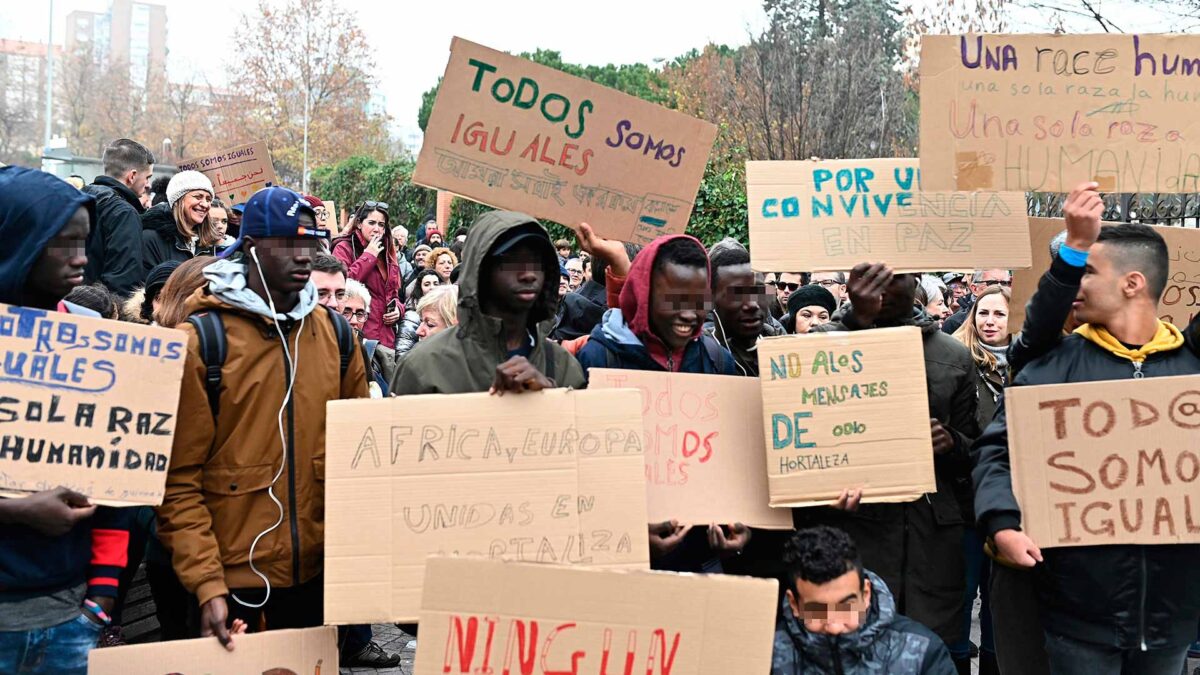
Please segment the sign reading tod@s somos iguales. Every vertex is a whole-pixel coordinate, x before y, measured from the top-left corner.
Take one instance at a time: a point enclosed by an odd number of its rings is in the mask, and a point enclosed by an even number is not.
[[[63,485],[103,505],[161,504],[174,433],[187,340],[181,331],[69,314],[0,304],[0,350],[4,368],[0,373],[0,495],[19,496]]]
[[[798,507],[832,503],[844,489],[863,488],[863,502],[907,502],[935,489],[932,442],[920,328],[902,327],[856,331],[797,335],[760,340],[759,352],[770,505]]]
[[[715,125],[565,73],[455,37],[451,45],[451,55],[429,120],[412,182],[446,190],[476,201],[549,219],[571,227],[587,221],[603,237],[645,244],[664,234],[683,233],[716,135]]]

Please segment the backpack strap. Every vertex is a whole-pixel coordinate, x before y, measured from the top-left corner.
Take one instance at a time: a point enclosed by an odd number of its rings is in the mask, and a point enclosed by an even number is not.
[[[702,344],[710,359],[714,363],[715,369],[715,374],[724,374],[727,363],[725,355],[727,351],[711,336],[704,334],[701,338]]]
[[[228,346],[223,321],[219,312],[210,310],[190,315],[187,320],[196,330],[201,358],[206,367],[205,386],[210,408],[214,419],[218,417],[223,366],[226,359]]]
[[[347,321],[339,312],[325,306],[327,312],[333,325],[338,344],[340,359],[340,375],[344,378],[353,354],[354,343],[352,330]]]

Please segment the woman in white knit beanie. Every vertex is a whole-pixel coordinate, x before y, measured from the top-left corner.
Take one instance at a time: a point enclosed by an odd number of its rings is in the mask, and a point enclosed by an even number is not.
[[[210,217],[210,209],[214,194],[212,183],[204,174],[196,171],[181,171],[171,178],[166,191],[167,201],[148,210],[142,215],[143,229],[143,266],[147,273],[157,265],[172,260],[182,262],[198,255],[212,255],[221,235]]]

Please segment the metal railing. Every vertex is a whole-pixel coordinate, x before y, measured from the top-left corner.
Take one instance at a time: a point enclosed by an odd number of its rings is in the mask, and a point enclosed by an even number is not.
[[[1127,222],[1196,228],[1200,227],[1200,194],[1195,193],[1187,194],[1136,193],[1132,194],[1104,194],[1105,211],[1101,219],[1113,222]],[[1059,193],[1027,193],[1028,215],[1039,217],[1062,217],[1062,207],[1067,195]]]

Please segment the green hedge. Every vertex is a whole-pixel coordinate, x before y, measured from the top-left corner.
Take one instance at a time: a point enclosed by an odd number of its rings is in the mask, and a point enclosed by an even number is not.
[[[339,209],[347,209],[364,200],[384,201],[390,205],[389,214],[394,224],[405,225],[413,235],[425,215],[434,211],[437,191],[414,185],[411,181],[414,164],[411,160],[396,160],[382,164],[366,156],[353,156],[335,165],[316,168],[312,174],[312,193],[324,199],[334,200]],[[744,171],[739,167],[717,172],[710,163],[698,192],[688,231],[708,246],[725,237],[732,237],[746,244],[748,227],[744,175]],[[453,232],[463,225],[468,225],[489,207],[464,199],[456,199],[452,209],[449,231]],[[570,229],[560,224],[543,220],[552,238],[574,239]]]

